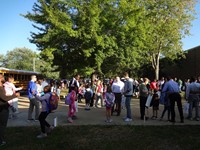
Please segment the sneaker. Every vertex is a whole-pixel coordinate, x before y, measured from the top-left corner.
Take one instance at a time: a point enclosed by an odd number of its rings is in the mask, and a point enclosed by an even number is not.
[[[26,121],[30,122],[34,121],[34,119],[29,119]]]
[[[131,118],[127,118],[123,121],[128,122],[132,121],[132,119]]]
[[[72,116],[72,119],[75,120],[77,119],[77,116],[73,115],[75,116]]]
[[[187,119],[192,121],[194,119],[191,117],[187,117]]]
[[[2,146],[6,144],[5,140],[4,142],[3,140],[0,144],[0,146]]]
[[[68,121],[69,123],[73,123],[72,117],[71,119],[69,116]]]
[[[47,137],[47,134],[45,133],[42,133],[36,137],[39,138],[39,139]]]
[[[51,133],[53,131],[54,127],[55,126],[49,126],[51,127],[47,128],[47,133]]]
[[[40,120],[36,119],[33,121],[37,122]]]

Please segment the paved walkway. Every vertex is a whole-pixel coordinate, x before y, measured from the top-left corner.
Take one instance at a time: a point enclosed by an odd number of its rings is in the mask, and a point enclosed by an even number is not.
[[[132,99],[131,106],[133,118],[133,122],[124,122],[122,118],[124,117],[126,113],[125,109],[122,110],[121,116],[116,116],[115,113],[112,117],[113,122],[111,123],[105,123],[105,108],[93,108],[89,111],[84,110],[84,103],[79,103],[79,107],[77,115],[78,119],[76,120],[71,124],[67,122],[67,114],[68,106],[64,104],[64,100],[60,101],[58,109],[53,113],[50,114],[47,118],[48,122],[53,125],[54,119],[56,116],[57,118],[57,124],[60,125],[111,125],[162,125],[172,125],[172,123],[168,122],[167,123],[167,118],[164,118],[161,122],[159,119],[155,120],[150,119],[146,120],[148,121],[140,120],[139,107],[139,99]],[[33,122],[28,122],[27,119],[27,114],[29,105],[29,101],[28,98],[24,97],[20,97],[18,105],[19,109],[19,114],[17,115],[18,117],[13,119],[9,119],[8,124],[9,127],[20,126],[39,126],[39,122],[31,121]],[[180,120],[178,111],[177,113],[176,111],[176,119],[177,123],[174,124],[177,125],[200,125],[200,121],[194,121],[186,120],[185,118],[185,123],[179,123]],[[158,114],[159,118],[161,113],[163,109],[163,105],[160,105],[160,110],[158,111],[159,115]],[[152,108],[149,108],[149,116],[151,119],[152,113]],[[166,111],[165,117],[167,116],[167,112]],[[34,117],[34,112],[33,115]]]

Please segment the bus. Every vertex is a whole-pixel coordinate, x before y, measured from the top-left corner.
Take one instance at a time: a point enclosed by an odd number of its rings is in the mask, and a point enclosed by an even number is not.
[[[42,75],[38,72],[29,71],[23,70],[10,69],[2,67],[0,67],[0,74],[4,75],[5,79],[9,76],[15,77],[14,78],[14,85],[17,87],[23,87],[23,91],[25,91],[27,89],[28,83],[31,79],[31,75],[41,76]]]

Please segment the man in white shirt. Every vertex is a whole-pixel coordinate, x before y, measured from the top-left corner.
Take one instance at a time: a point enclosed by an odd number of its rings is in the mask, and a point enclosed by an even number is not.
[[[124,85],[124,83],[120,80],[121,79],[117,76],[111,87],[112,89],[113,94],[114,92],[115,98],[115,104],[112,109],[112,113],[111,111],[112,115],[115,109],[117,113],[117,116],[120,116],[121,110],[121,102],[122,96]],[[116,104],[116,108],[115,106]]]

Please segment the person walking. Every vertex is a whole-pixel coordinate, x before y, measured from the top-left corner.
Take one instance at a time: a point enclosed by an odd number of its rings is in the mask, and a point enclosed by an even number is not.
[[[47,132],[51,132],[51,131],[54,127],[49,124],[46,120],[47,116],[49,115],[50,111],[48,107],[48,105],[51,95],[51,86],[47,85],[48,86],[45,86],[43,90],[44,90],[44,94],[43,96],[37,95],[36,94],[36,99],[41,102],[42,106],[42,110],[39,116],[39,120],[41,129],[41,134],[38,135],[37,138],[43,138],[47,137]],[[47,127],[47,129],[44,128]]]
[[[180,92],[180,90],[177,82],[175,82],[170,76],[169,78],[168,76],[167,81],[164,86],[162,90],[162,92],[166,92],[168,95],[168,97],[170,101],[171,118],[170,122],[175,123],[175,101],[177,104],[180,117],[180,122],[183,123],[184,123],[183,111],[182,107],[181,96],[179,92]]]
[[[37,95],[37,87],[36,83],[37,79],[36,75],[32,75],[28,85],[28,97],[30,102],[28,112],[28,121],[34,121],[32,120],[38,121],[39,117],[39,102],[37,101],[35,96]],[[35,119],[32,118],[32,115],[34,107],[35,107]]]

